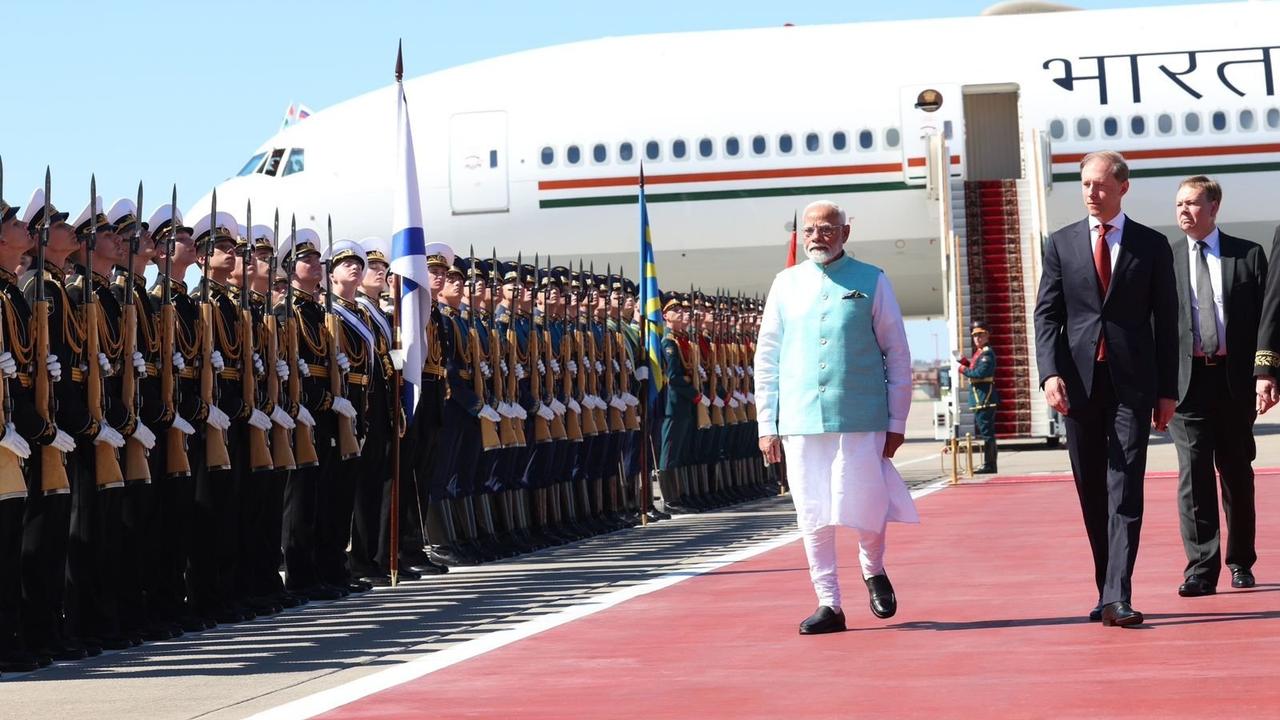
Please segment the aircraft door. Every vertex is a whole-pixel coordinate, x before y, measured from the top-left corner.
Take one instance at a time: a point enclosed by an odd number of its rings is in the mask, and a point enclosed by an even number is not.
[[[902,165],[904,181],[907,185],[922,186],[927,183],[928,175],[927,161],[930,135],[945,135],[948,147],[953,148],[951,174],[963,176],[964,120],[963,92],[960,86],[953,84],[921,84],[902,87],[900,93],[900,113],[902,129]]]
[[[509,193],[507,164],[507,116],[504,110],[454,114],[450,123],[449,177],[452,214],[507,212],[509,208]]]

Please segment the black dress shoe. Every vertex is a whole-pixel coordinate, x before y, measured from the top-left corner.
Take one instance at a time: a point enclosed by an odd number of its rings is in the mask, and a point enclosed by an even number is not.
[[[190,632],[198,632],[207,629],[204,621],[201,617],[194,615],[187,615],[182,617],[178,621],[183,631]]]
[[[1133,609],[1129,603],[1124,601],[1117,601],[1103,607],[1101,619],[1103,626],[1111,626],[1126,627],[1138,625],[1144,622],[1144,617],[1142,613]]]
[[[312,601],[327,601],[336,600],[346,595],[340,591],[336,587],[320,584],[302,591],[302,596]]]
[[[421,579],[422,575],[407,567],[401,567],[397,569],[397,581],[415,581]]]
[[[391,587],[391,580],[389,575],[380,575],[370,575],[361,577],[358,581],[353,581],[353,583],[358,582],[366,584],[372,587]]]
[[[34,671],[42,667],[39,657],[34,654],[21,651],[13,651],[0,656],[0,673],[17,673]]]
[[[870,607],[872,612],[877,618],[886,619],[894,616],[897,608],[896,596],[887,575],[883,573],[864,579],[870,596]]]
[[[127,649],[134,646],[129,638],[122,636],[106,636],[100,639],[100,645],[103,649],[110,650],[120,650]]]
[[[1216,594],[1216,587],[1202,576],[1194,575],[1189,577],[1179,586],[1178,591],[1179,596],[1184,597],[1196,597]]]
[[[1090,610],[1088,617],[1090,622],[1099,622],[1102,618],[1102,605],[1100,604]]]
[[[77,645],[72,647],[60,644],[36,649],[35,654],[37,655],[50,657],[53,661],[64,662],[82,660],[89,656],[89,652],[86,648]],[[98,654],[101,654],[100,648]]]
[[[799,634],[806,635],[832,633],[846,630],[845,616],[842,611],[826,606],[820,606],[813,614],[800,623]]]
[[[1254,576],[1250,569],[1240,568],[1234,568],[1232,571],[1232,579],[1231,583],[1233,588],[1247,589],[1255,587],[1256,581]]]
[[[375,586],[370,582],[363,579],[353,579],[347,582],[346,588],[351,594],[367,592]],[[389,583],[389,576],[388,578],[388,585]]]
[[[419,564],[410,565],[407,569],[421,576],[446,574],[448,571],[448,566],[434,563],[429,559]]]

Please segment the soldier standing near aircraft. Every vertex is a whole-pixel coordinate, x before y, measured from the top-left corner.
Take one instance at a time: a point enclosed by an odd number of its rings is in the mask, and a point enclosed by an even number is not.
[[[682,514],[695,511],[686,505],[688,490],[687,480],[680,477],[686,465],[687,447],[693,437],[695,425],[695,409],[700,404],[707,405],[694,386],[691,373],[696,372],[689,363],[688,339],[686,333],[688,313],[680,296],[670,293],[663,304],[664,324],[666,331],[661,342],[663,369],[667,382],[664,392],[663,414],[661,428],[661,448],[658,461],[660,490],[666,512]]]
[[[996,473],[998,451],[995,430],[995,419],[999,398],[994,379],[996,368],[996,355],[989,343],[989,334],[985,324],[981,322],[973,322],[971,333],[975,351],[972,359],[961,357],[958,361],[961,373],[970,379],[970,405],[974,418],[975,435],[984,441],[984,463],[976,472],[980,474]]]

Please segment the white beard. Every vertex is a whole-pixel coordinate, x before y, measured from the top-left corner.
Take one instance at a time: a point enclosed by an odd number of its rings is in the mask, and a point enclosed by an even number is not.
[[[838,256],[840,252],[840,248],[826,249],[822,249],[816,248],[806,248],[805,253],[808,258],[816,263],[825,264]]]

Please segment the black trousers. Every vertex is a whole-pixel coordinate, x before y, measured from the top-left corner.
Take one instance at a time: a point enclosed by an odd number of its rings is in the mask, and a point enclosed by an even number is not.
[[[70,461],[78,465],[75,472],[68,468],[72,489],[71,521],[67,560],[66,620],[71,636],[99,639],[118,638],[122,635],[120,621],[120,597],[124,555],[122,518],[125,487],[98,488],[95,479],[94,443],[79,443]]]
[[[195,492],[195,482],[192,476],[166,477],[167,445],[165,436],[161,435],[150,457],[153,499],[152,511],[145,523],[143,586],[147,599],[147,609],[152,621],[175,622],[187,614],[185,576],[188,557],[188,547]],[[192,469],[205,460],[203,435],[193,435],[187,441],[187,458]]]
[[[389,533],[389,518],[391,481],[389,448],[390,432],[379,420],[385,416],[371,415],[376,421],[372,422],[361,456],[353,461],[358,469],[358,476],[355,482],[355,494],[349,559],[351,572],[359,577],[376,574],[379,570],[377,559],[380,543],[384,544],[384,530]]]
[[[1197,575],[1216,585],[1222,563],[1218,503],[1218,485],[1215,468],[1221,477],[1222,499],[1228,530],[1226,564],[1233,569],[1250,569],[1256,560],[1255,542],[1256,526],[1253,461],[1256,455],[1253,426],[1256,415],[1251,398],[1235,399],[1229,393],[1225,363],[1207,367],[1196,364],[1193,368],[1187,396],[1178,407],[1171,425],[1171,432],[1177,448],[1179,463],[1178,509],[1180,530],[1187,558],[1185,577]]]
[[[1138,549],[1144,502],[1143,488],[1152,408],[1128,406],[1117,398],[1107,366],[1101,363],[1095,369],[1091,397],[1083,407],[1071,407],[1065,421],[1068,450],[1087,535],[1093,555],[1096,583],[1101,604],[1132,600],[1131,578]]]
[[[21,638],[21,550],[23,531],[24,497],[14,497],[0,501],[0,657],[7,652],[21,649],[23,645]]]
[[[69,493],[45,494],[41,490],[42,453],[33,451],[27,470],[28,494],[23,510],[23,533],[21,551],[22,600],[21,619],[27,648],[46,649],[64,637],[62,620],[71,497]],[[74,468],[68,467],[69,474]]]
[[[126,633],[139,634],[150,622],[150,613],[144,577],[147,571],[148,550],[147,546],[148,534],[155,508],[155,487],[152,481],[135,481],[127,484],[122,490],[122,542],[121,573],[119,587],[119,610],[121,627]]]
[[[319,582],[315,553],[317,514],[318,486],[320,470],[318,466],[292,469],[285,481],[283,505],[282,542],[284,562],[286,570],[285,587],[291,591],[301,591],[312,587]],[[318,454],[322,454],[324,449],[317,445]]]

